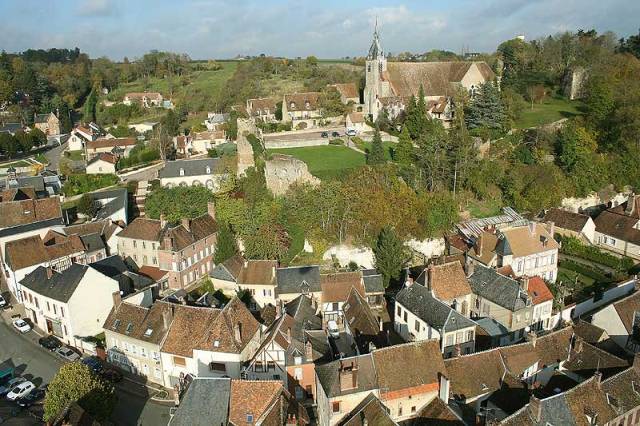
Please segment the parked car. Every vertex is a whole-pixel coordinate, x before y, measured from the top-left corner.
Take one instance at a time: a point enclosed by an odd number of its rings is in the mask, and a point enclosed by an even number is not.
[[[82,360],[82,364],[83,363],[89,367],[93,372],[97,374],[101,373],[103,369],[103,365],[101,360],[93,355]]]
[[[24,320],[20,318],[13,320],[13,326],[21,333],[26,333],[30,331],[31,330],[31,326]]]
[[[38,340],[39,343],[42,347],[51,351],[55,351],[62,346],[62,342],[52,335],[48,335],[50,336],[43,337]]]
[[[5,300],[3,296],[0,295],[0,308],[2,308],[6,306],[7,305],[7,301]]]
[[[69,347],[67,346],[62,346],[56,350],[56,353],[64,359],[68,361],[75,361],[79,359],[80,355]]]
[[[16,400],[17,405],[24,408],[30,407],[38,402],[43,399],[46,393],[44,389],[40,388],[35,388],[37,389],[32,390],[29,394]]]
[[[340,133],[337,131],[333,131],[332,133],[332,137],[337,138],[335,137],[340,137]]]
[[[118,382],[122,381],[123,377],[122,373],[114,369],[107,369],[102,373],[102,377],[107,380],[114,383],[118,383]]]
[[[325,131],[321,132],[321,137],[323,138],[327,138],[329,137],[329,133]]]
[[[7,400],[14,401],[27,395],[37,387],[30,381],[25,381],[15,386],[11,390],[7,395]]]
[[[357,131],[354,129],[347,129],[346,131],[346,135],[352,137],[356,136],[357,135]]]
[[[10,380],[5,384],[1,386],[0,387],[0,395],[4,395],[8,393],[12,390],[12,388],[26,381],[26,379],[22,377],[17,377]]]

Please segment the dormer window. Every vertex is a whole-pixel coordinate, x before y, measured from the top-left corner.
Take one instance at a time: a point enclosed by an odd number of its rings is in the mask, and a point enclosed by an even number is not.
[[[211,174],[211,170],[210,166],[207,166],[206,169],[206,174]]]
[[[184,169],[182,168],[180,168],[179,173],[180,176],[184,176]]]
[[[306,109],[310,109],[310,102],[308,101],[305,102],[305,107]]]
[[[130,334],[133,328],[133,324],[132,323],[128,323],[126,330],[126,334]]]
[[[145,337],[150,337],[152,335],[153,331],[153,329],[151,328],[147,328],[144,334]]]
[[[247,424],[253,424],[254,419],[253,414],[247,414],[246,418],[247,420]]]
[[[119,319],[116,319],[113,324],[112,329],[116,330],[119,326],[121,322]]]
[[[293,109],[295,109],[295,103],[293,102],[290,103],[290,108]]]

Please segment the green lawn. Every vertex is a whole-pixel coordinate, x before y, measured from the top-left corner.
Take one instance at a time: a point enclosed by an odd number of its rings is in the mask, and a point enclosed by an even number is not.
[[[330,179],[343,174],[345,170],[354,168],[365,165],[365,156],[349,148],[342,146],[328,145],[326,146],[318,146],[298,148],[292,148],[270,149],[269,153],[278,153],[290,155],[307,163],[310,172],[321,179]]]
[[[85,153],[81,150],[70,151],[72,150],[66,152],[68,153],[68,158],[73,161],[82,161],[84,158],[83,153]]]
[[[4,168],[15,167],[13,168],[24,167],[30,167],[32,164],[26,161],[22,160],[18,160],[18,161],[7,163],[1,164],[0,167]]]
[[[515,124],[515,127],[519,129],[533,127],[553,122],[564,118],[568,118],[581,114],[579,109],[582,103],[578,101],[570,101],[564,98],[558,96],[549,97],[541,104],[534,104],[532,109],[530,105],[525,108],[520,117]]]
[[[474,200],[470,201],[467,207],[473,218],[484,218],[499,215],[501,214],[503,205],[501,200],[495,199],[491,199],[489,200]]]

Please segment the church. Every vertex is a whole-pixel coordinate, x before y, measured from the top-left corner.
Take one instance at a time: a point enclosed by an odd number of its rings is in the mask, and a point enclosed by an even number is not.
[[[479,85],[496,79],[495,74],[485,62],[456,61],[448,62],[387,62],[380,42],[378,30],[376,25],[371,46],[369,50],[366,62],[366,79],[364,93],[364,112],[369,115],[371,119],[375,121],[382,110],[386,109],[389,117],[394,118],[403,111],[412,95],[417,97],[421,85],[424,91],[426,104],[430,115],[443,121],[446,128],[453,118],[454,110],[452,99],[453,95],[462,88],[473,96]]]

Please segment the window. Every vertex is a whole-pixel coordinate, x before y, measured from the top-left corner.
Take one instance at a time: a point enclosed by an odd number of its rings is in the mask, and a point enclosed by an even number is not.
[[[416,332],[420,332],[420,324],[419,320],[415,320],[415,330]]]
[[[211,169],[208,165],[206,168],[206,174],[211,174]]]
[[[185,358],[174,356],[173,357],[173,364],[176,366],[186,367],[186,362]],[[126,346],[126,343],[125,344]]]
[[[296,356],[295,358],[294,356],[294,361],[295,365],[301,365],[302,363],[302,357],[300,356]]]
[[[247,422],[248,424],[252,424],[253,422],[253,414],[247,414],[246,419],[247,417]]]
[[[135,239],[133,242],[133,248],[137,248],[137,242]]]
[[[158,261],[157,263],[157,259],[154,255],[154,257],[152,257],[152,263],[155,265],[157,265]]]
[[[446,336],[446,346],[450,346],[454,344],[454,335],[452,334],[450,334]]]
[[[462,332],[457,332],[456,335],[456,343],[462,343],[464,335],[464,333]]]
[[[335,413],[339,413],[340,411],[340,402],[338,401],[336,401],[332,403],[332,412]]]
[[[406,311],[405,310],[404,315],[403,317],[405,322],[409,321],[408,320],[408,316]]]
[[[37,297],[34,297],[34,301],[37,309],[39,309],[39,303]]]
[[[146,357],[146,351],[144,347],[140,347],[140,354],[142,357]]]
[[[47,301],[46,303],[47,307],[47,311],[51,312],[49,311],[51,311],[49,302]]]
[[[468,342],[474,340],[474,334],[473,330],[469,330],[468,332],[467,330],[467,336],[466,341]]]
[[[53,305],[53,310],[55,315],[57,315],[57,309],[56,305]]]
[[[144,334],[145,337],[150,337],[152,335],[153,331],[153,329],[151,328],[147,328]]]
[[[302,368],[295,368],[294,373],[294,379],[298,380],[302,380],[303,377]]]
[[[212,362],[210,363],[209,364],[209,370],[212,371],[217,372],[221,372],[225,373],[226,371],[226,367],[224,363],[220,363]]]
[[[413,406],[411,408],[411,413],[415,413],[416,412],[416,408],[417,407]]]
[[[399,306],[397,306],[397,316],[399,316],[400,318],[401,314],[401,307]]]
[[[185,173],[183,168],[180,168],[179,173],[180,176],[184,176]]]
[[[398,410],[398,415],[399,417],[402,416],[403,410],[401,405],[399,405]]]
[[[145,241],[142,241],[142,248],[145,249],[146,249],[146,245]]]
[[[60,309],[60,313],[61,317],[64,317],[65,316],[64,311],[64,307],[61,306]]]

